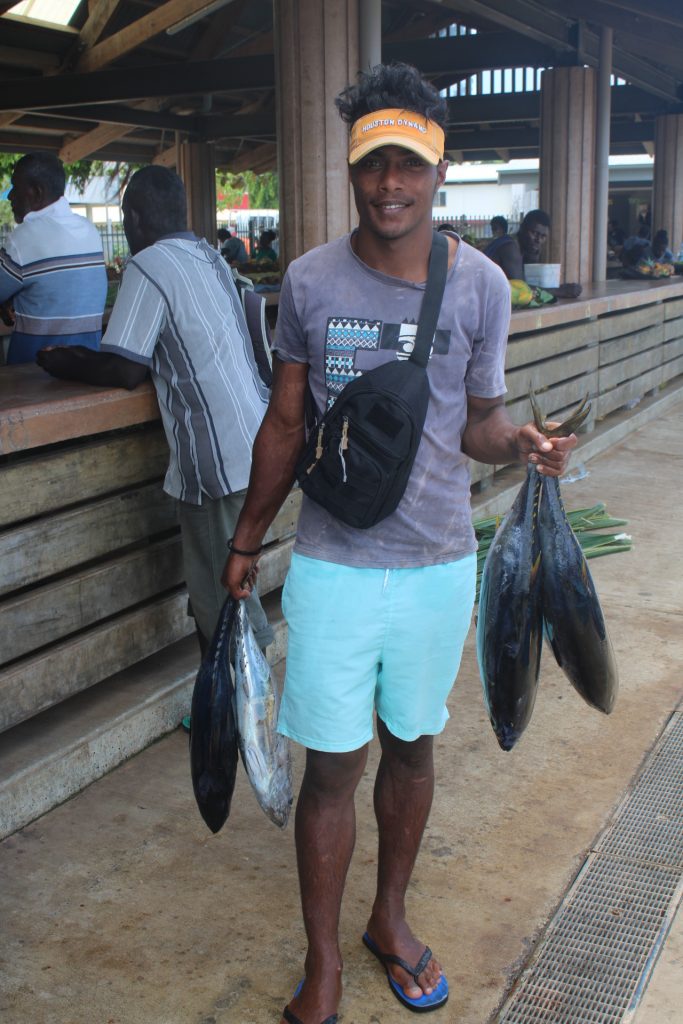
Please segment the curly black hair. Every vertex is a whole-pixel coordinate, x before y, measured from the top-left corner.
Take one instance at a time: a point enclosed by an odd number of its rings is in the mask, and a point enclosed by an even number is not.
[[[446,102],[414,66],[399,61],[387,65],[379,64],[367,72],[359,72],[357,85],[348,85],[336,98],[335,103],[343,121],[350,125],[368,113],[385,108],[398,108],[420,113],[445,129],[447,121],[448,108]]]

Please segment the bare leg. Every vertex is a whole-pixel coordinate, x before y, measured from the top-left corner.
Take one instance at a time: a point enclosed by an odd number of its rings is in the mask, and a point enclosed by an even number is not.
[[[329,753],[307,750],[306,768],[296,811],[295,835],[303,917],[309,945],[305,963],[306,981],[300,993],[288,1006],[306,1024],[318,1024],[336,1011],[341,997],[342,959],[338,941],[338,932],[341,902],[347,873],[355,842],[355,819],[354,794],[367,760],[367,745],[357,750],[346,753]]]
[[[410,964],[417,964],[426,947],[414,937],[405,919],[405,896],[431,807],[434,785],[433,752],[433,736],[423,736],[411,743],[399,740],[391,734],[382,721],[378,719],[378,735],[383,749],[375,785],[374,804],[379,830],[378,879],[376,896],[367,931],[381,952],[399,956]],[[416,986],[412,978],[398,966],[389,965],[389,970],[409,998],[416,999],[424,993],[430,994],[438,983],[441,972],[439,965],[433,958],[419,977],[420,987]]]

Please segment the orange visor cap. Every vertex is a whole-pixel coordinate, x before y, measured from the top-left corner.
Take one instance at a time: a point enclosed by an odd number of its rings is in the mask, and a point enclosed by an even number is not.
[[[418,155],[431,165],[436,165],[443,159],[445,138],[443,129],[437,124],[420,114],[405,110],[391,108],[374,111],[358,119],[352,126],[350,139],[349,162],[352,166],[370,152],[385,145],[396,145],[410,150]]]

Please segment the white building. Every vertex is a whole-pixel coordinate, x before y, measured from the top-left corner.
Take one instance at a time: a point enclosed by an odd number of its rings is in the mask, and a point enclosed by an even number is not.
[[[490,234],[488,223],[492,216],[501,215],[516,224],[526,212],[539,207],[538,176],[539,161],[535,159],[493,163],[473,163],[453,164],[449,166],[445,182],[436,195],[433,211],[435,219],[462,226],[464,220],[478,237]],[[609,161],[610,216],[618,221],[627,234],[635,233],[639,210],[650,203],[653,174],[653,157],[613,156]]]

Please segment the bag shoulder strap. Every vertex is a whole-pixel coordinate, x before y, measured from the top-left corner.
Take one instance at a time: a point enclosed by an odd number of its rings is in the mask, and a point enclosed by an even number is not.
[[[422,302],[414,346],[410,359],[422,368],[426,367],[438,320],[444,293],[448,267],[448,241],[443,232],[434,231],[425,293]]]
[[[261,380],[268,388],[272,388],[272,358],[271,354],[272,342],[270,331],[265,312],[265,299],[262,295],[255,292],[251,283],[247,279],[237,276],[235,283],[242,305],[257,367]]]

